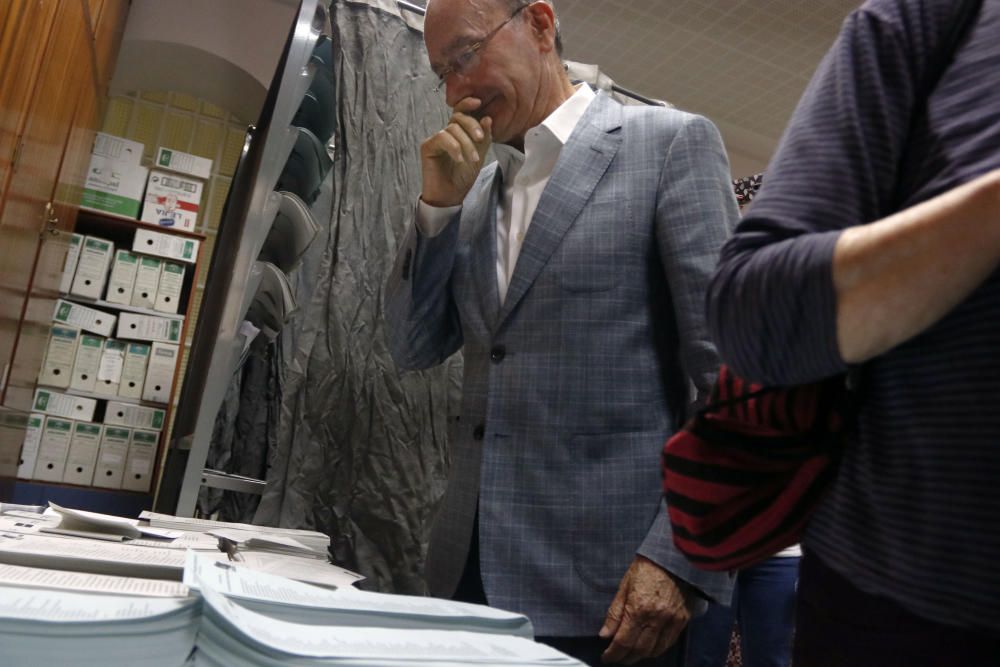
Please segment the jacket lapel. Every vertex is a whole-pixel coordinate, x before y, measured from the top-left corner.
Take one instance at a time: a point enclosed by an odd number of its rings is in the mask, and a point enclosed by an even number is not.
[[[511,313],[542,270],[566,233],[578,217],[612,161],[621,143],[621,134],[614,131],[621,127],[621,106],[600,92],[588,108],[563,148],[549,181],[544,190],[525,237],[497,323],[498,326]],[[493,276],[493,294],[498,294]],[[492,211],[495,226],[495,206]]]
[[[499,196],[502,180],[501,171],[494,161],[492,174],[485,173],[481,187],[488,188],[487,197],[472,197],[467,199],[475,203],[468,212],[468,220],[479,221],[470,242],[470,255],[471,269],[476,287],[475,292],[479,295],[481,310],[487,327],[491,330],[495,327],[500,307],[496,270],[497,262],[496,231]]]

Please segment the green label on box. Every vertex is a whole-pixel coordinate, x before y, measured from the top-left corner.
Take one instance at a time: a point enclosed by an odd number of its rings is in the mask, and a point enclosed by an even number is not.
[[[56,312],[55,319],[62,321],[68,321],[71,311],[72,307],[70,303],[61,302]]]
[[[138,343],[129,343],[129,353],[143,356],[147,356],[150,350],[150,346],[144,344]]]
[[[122,441],[128,441],[130,432],[128,429],[109,427],[108,426],[105,432],[105,437],[108,439],[116,439]]]
[[[163,426],[165,412],[157,409],[154,413],[152,421],[152,427],[156,429],[161,429]]]
[[[76,432],[87,435],[96,436],[100,434],[101,429],[100,425],[98,425],[82,422],[76,422]]]
[[[184,268],[180,265],[174,264],[167,262],[169,263],[164,263],[164,271],[170,273],[179,274],[183,274]]]
[[[47,392],[39,391],[36,397],[35,407],[32,409],[42,411],[46,411],[48,404],[50,396]]]
[[[71,431],[72,427],[72,422],[49,418],[47,421],[47,428],[67,432]]]
[[[180,321],[175,320],[170,323],[169,338],[170,341],[175,342],[179,341],[180,337],[181,325]]]
[[[90,248],[98,250],[102,252],[109,250],[109,243],[93,238],[88,238],[85,244],[87,248]]]
[[[172,157],[172,152],[167,149],[161,149],[159,163],[160,166],[169,167]]]
[[[124,250],[120,250],[117,255],[118,261],[120,261],[132,264],[136,263],[137,257],[129,252]]]
[[[103,343],[103,338],[97,336],[83,335],[81,338],[81,344],[88,347],[101,348]]]
[[[193,259],[194,253],[194,243],[191,241],[185,241],[182,255],[184,259]]]
[[[158,438],[158,434],[154,433],[139,431],[135,431],[133,434],[133,441],[141,444],[156,445]]]
[[[84,189],[81,201],[82,206],[132,218],[136,218],[139,214],[140,200],[131,199],[117,195],[88,189]]]

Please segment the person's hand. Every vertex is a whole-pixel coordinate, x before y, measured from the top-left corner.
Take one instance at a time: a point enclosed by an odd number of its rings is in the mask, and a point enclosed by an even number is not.
[[[420,149],[423,183],[421,198],[426,204],[439,207],[460,205],[477,178],[492,140],[492,119],[488,117],[478,120],[471,114],[482,105],[480,99],[468,97],[458,102],[446,127],[423,142]]]
[[[684,595],[670,574],[651,561],[641,556],[637,556],[624,576],[617,593],[609,608],[604,625],[598,635],[604,639],[612,639],[611,644],[602,656],[602,660],[609,663],[632,664],[642,659],[659,656],[674,644],[690,618]]]

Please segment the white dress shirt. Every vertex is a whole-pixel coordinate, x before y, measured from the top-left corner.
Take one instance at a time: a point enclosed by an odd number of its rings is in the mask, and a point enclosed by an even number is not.
[[[497,284],[501,305],[504,300],[527,231],[544,189],[550,178],[563,147],[596,95],[588,85],[580,84],[573,95],[547,117],[543,122],[526,133],[523,153],[515,148],[502,144],[494,144],[493,148],[503,177],[503,186],[497,212],[496,244],[497,250]],[[419,232],[427,237],[437,236],[462,207],[433,207],[420,200],[416,222]]]

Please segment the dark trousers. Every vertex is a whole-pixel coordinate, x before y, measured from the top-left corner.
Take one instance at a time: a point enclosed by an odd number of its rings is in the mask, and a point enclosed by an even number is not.
[[[536,637],[537,641],[547,645],[592,667],[601,667],[607,664],[601,661],[601,655],[608,647],[610,641],[597,638],[595,628],[595,637]],[[477,518],[468,556],[462,576],[453,598],[458,601],[480,604],[489,604],[482,583],[478,544],[478,518]],[[680,656],[684,655],[682,646],[685,632],[676,645],[661,657],[634,663],[633,667],[680,667]]]
[[[796,617],[796,632],[793,660],[794,667],[997,667],[1000,663],[1000,639],[981,632],[935,623],[912,614],[890,599],[865,593],[813,555],[807,553],[801,561]]]

